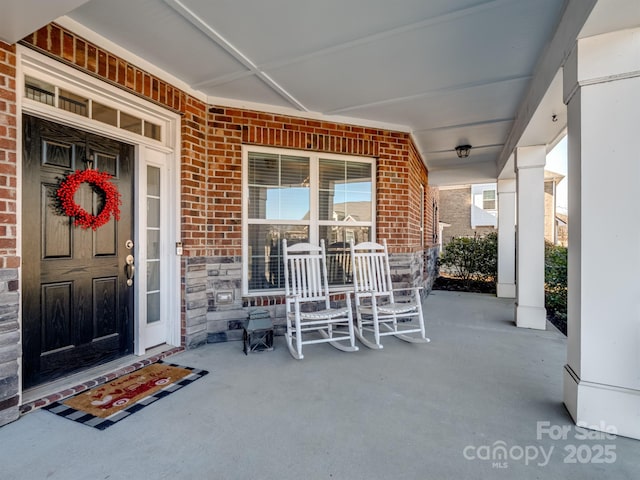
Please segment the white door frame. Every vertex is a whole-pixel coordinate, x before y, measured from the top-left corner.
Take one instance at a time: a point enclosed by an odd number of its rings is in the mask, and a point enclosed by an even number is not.
[[[135,145],[134,226],[134,236],[137,273],[134,282],[134,353],[141,356],[150,345],[145,332],[146,324],[146,273],[142,263],[146,257],[146,164],[160,166],[165,174],[162,187],[167,190],[162,197],[161,256],[163,269],[162,278],[161,312],[165,339],[164,343],[174,346],[180,346],[180,258],[176,253],[175,243],[180,241],[180,115],[147,101],[23,46],[17,45],[16,102],[17,160],[17,189],[21,192],[22,176],[22,114],[30,114],[103,136]],[[152,122],[162,128],[162,137],[159,141],[42,103],[24,97],[25,76],[30,76]],[[21,245],[22,203],[19,195],[17,201],[17,254],[22,257]]]

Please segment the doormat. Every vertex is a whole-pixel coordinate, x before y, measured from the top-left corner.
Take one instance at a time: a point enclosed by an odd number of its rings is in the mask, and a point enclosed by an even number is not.
[[[203,377],[208,371],[167,363],[159,362],[122,376],[110,382],[98,386],[90,390],[58,402],[53,403],[43,408],[62,417],[102,430],[107,428],[130,415]]]

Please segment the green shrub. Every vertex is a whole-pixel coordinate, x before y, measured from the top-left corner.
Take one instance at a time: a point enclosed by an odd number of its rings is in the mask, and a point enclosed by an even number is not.
[[[567,247],[557,246],[545,242],[545,306],[549,315],[557,320],[559,324],[559,328],[566,333],[567,306]]]
[[[449,268],[454,276],[467,281],[476,280],[491,281],[495,281],[497,274],[497,233],[491,233],[481,237],[477,236],[471,237],[455,237],[445,246],[443,254],[440,259],[441,265]]]

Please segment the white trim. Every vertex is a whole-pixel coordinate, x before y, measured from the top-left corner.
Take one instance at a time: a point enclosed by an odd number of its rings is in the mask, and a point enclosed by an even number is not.
[[[293,149],[289,148],[267,147],[252,145],[242,145],[242,296],[248,296],[279,295],[284,293],[284,289],[273,289],[249,291],[248,280],[249,237],[248,232],[249,227],[248,208],[249,193],[248,186],[248,156],[250,152],[303,156],[309,159],[310,191],[309,220],[289,220],[255,219],[251,221],[251,225],[309,225],[309,242],[313,244],[319,244],[319,226],[336,225],[337,222],[330,220],[318,220],[318,213],[319,209],[317,195],[319,179],[318,175],[320,159],[331,159],[364,163],[371,166],[371,221],[349,221],[349,226],[370,228],[372,242],[376,239],[376,185],[375,172],[376,162],[375,158],[370,157]]]
[[[164,291],[174,293],[163,297],[168,325],[166,343],[175,346],[180,346],[180,259],[172,248],[180,238],[179,206],[180,184],[180,116],[176,113],[75,69],[19,44],[16,49],[17,144],[22,145],[22,117],[24,113],[30,114],[134,145],[135,151],[134,169],[135,175],[134,201],[135,221],[133,235],[135,243],[133,256],[145,257],[146,239],[140,227],[145,216],[145,185],[141,182],[147,177],[140,172],[146,165],[146,150],[160,152],[166,159],[167,184],[168,189],[165,207],[167,226],[162,231],[162,242],[166,246],[162,256],[166,266],[165,274],[168,280]],[[47,81],[57,86],[157,124],[162,128],[161,142],[156,140],[39,102],[24,97],[24,80],[27,75]],[[142,319],[140,305],[146,298],[139,282],[134,282],[134,293],[136,307],[134,325],[134,354],[139,355],[144,354],[144,349],[140,344]],[[19,194],[17,200],[17,252],[22,257],[22,202]],[[17,179],[18,191],[22,191],[22,149],[17,147]],[[145,274],[137,272],[138,280]],[[20,303],[20,317],[23,310]]]
[[[563,369],[563,401],[568,411],[575,423],[586,428],[636,439],[640,439],[640,413],[637,407],[640,400],[640,390],[615,386],[582,380],[568,363]]]
[[[360,127],[379,129],[399,132],[404,133],[411,133],[411,127],[404,125],[339,115],[327,115],[320,112],[310,111],[306,111],[302,112],[291,107],[280,106],[255,102],[227,98],[214,96],[207,96],[206,103],[210,106],[216,106],[236,108],[275,114],[297,118],[323,121],[333,123],[350,125]],[[422,159],[426,158],[422,155]]]

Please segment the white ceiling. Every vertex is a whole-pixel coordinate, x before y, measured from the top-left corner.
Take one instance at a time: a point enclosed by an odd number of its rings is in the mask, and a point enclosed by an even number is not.
[[[60,6],[59,14],[108,40],[161,69],[207,97],[211,103],[240,102],[244,105],[308,116],[326,115],[338,120],[395,128],[412,133],[430,171],[463,167],[496,178],[500,156],[536,72],[536,63],[548,46],[566,8],[565,0],[106,0],[76,1],[66,0],[66,4],[82,4],[69,12]],[[458,159],[453,148],[460,144],[473,145],[469,159]],[[564,114],[561,97],[544,108]],[[32,0],[11,0],[11,4],[55,3]],[[601,0],[634,5],[630,0]],[[7,38],[4,27],[0,22],[0,38]],[[558,122],[556,134],[564,127]]]

